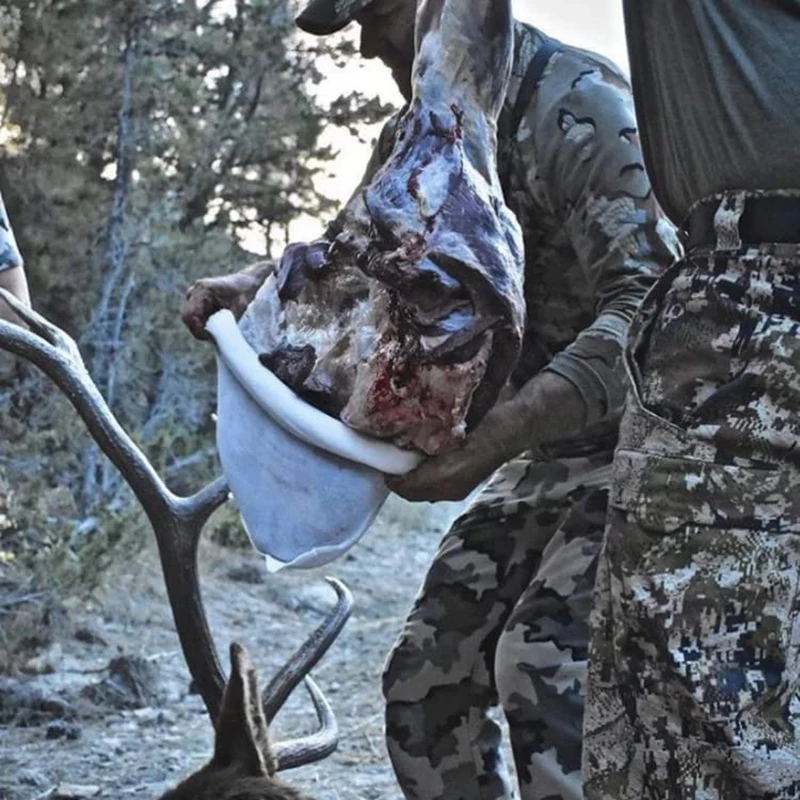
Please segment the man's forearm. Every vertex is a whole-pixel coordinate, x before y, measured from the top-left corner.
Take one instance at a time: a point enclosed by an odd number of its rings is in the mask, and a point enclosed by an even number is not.
[[[517,417],[515,428],[517,436],[510,430],[505,446],[510,451],[509,458],[526,449],[534,449],[552,442],[565,440],[579,434],[586,424],[586,404],[580,391],[567,379],[553,372],[542,371],[527,382],[508,403],[514,413],[509,415],[510,419]]]
[[[526,450],[536,451],[539,446],[570,436],[582,429],[585,415],[584,402],[579,391],[566,379],[557,374],[544,371],[533,378],[510,400],[496,404],[467,437],[462,447],[430,458],[406,475],[386,478],[391,489],[407,499],[417,501],[462,500],[498,468]]]
[[[30,307],[31,303],[26,275],[23,267],[20,266],[0,271],[0,288],[5,289],[15,296],[21,302]],[[20,324],[20,320],[4,302],[0,302],[0,319]]]

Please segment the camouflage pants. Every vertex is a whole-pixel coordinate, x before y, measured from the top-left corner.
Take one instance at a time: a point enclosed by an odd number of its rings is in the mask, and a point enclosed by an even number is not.
[[[718,250],[695,249],[666,275],[647,297],[631,337],[627,361],[634,388],[623,422],[615,462],[606,541],[598,569],[584,743],[584,789],[589,800],[656,798],[691,800],[800,797],[800,362],[800,246],[770,245],[745,249],[736,237],[744,197],[738,193],[724,196],[715,219]]]
[[[388,663],[384,677],[387,744],[404,795],[415,800],[494,800],[513,796],[501,757],[499,728],[487,713],[499,701],[507,718],[522,797],[526,800],[580,798],[581,737],[590,603],[606,515],[611,451],[592,456],[537,463],[524,456],[505,465],[443,540]]]

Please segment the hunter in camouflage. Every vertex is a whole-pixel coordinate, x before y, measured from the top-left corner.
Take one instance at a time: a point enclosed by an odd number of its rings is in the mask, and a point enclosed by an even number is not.
[[[536,446],[505,464],[443,540],[385,670],[386,732],[389,754],[406,798],[417,800],[455,800],[459,798],[511,798],[513,794],[500,755],[500,729],[487,713],[499,701],[508,722],[522,800],[581,798],[581,733],[589,633],[588,620],[597,558],[605,524],[612,455],[625,388],[620,358],[629,324],[648,288],[679,252],[674,229],[658,214],[642,164],[629,86],[617,68],[601,57],[561,45],[552,55],[516,131],[509,124],[524,77],[547,37],[531,26],[517,23],[514,70],[499,133],[499,167],[508,203],[521,222],[526,245],[527,336],[515,383],[519,388],[544,371],[566,378],[582,395],[584,414],[581,433],[532,431],[517,444],[517,452]]]
[[[718,247],[692,249],[649,296],[632,336],[629,366],[635,389],[623,420],[610,503],[608,537],[598,576],[586,752],[587,798],[604,798],[800,798],[800,747],[796,735],[800,721],[800,457],[800,246],[793,244],[746,247],[737,238],[736,225],[748,195],[735,191],[715,199]]]
[[[649,287],[674,259],[678,248],[674,230],[660,215],[643,168],[629,86],[617,68],[599,56],[556,43],[531,26],[516,23],[513,74],[499,127],[499,171],[508,203],[521,222],[525,239],[527,324],[523,355],[513,379],[516,396],[492,409],[461,449],[429,460],[431,465],[475,459],[451,481],[412,474],[392,487],[413,499],[451,499],[464,496],[499,467],[503,466],[444,539],[387,666],[384,678],[387,746],[406,798],[440,800],[509,798],[514,795],[500,757],[500,730],[488,713],[499,702],[507,716],[522,800],[581,798],[581,730],[585,690],[589,603],[604,528],[612,457],[625,390],[621,354],[631,320]],[[415,4],[412,0],[371,0],[349,4],[316,0],[297,21],[313,34],[331,33],[354,18],[362,25],[362,54],[382,58],[409,99]],[[191,290],[183,319],[197,333],[210,312],[252,292],[253,272],[198,282]],[[320,242],[292,246],[283,257],[313,266],[362,200],[360,188]],[[392,151],[397,116],[385,125],[362,186]],[[540,75],[533,87],[527,80],[539,52]],[[513,403],[537,386],[537,403]]]
[[[615,458],[606,547],[599,565],[584,738],[584,790],[588,800],[786,800],[800,797],[800,317],[800,161],[796,142],[800,123],[800,5],[769,0],[650,2],[623,0],[635,101],[648,172],[660,205],[680,228],[686,255],[657,282],[633,327],[626,359],[633,385]]]
[[[580,798],[581,732],[589,635],[588,622],[597,559],[605,526],[612,451],[599,449],[587,455],[539,461],[528,453],[513,460],[496,473],[477,500],[444,537],[384,674],[388,747],[400,785],[406,798],[510,798],[515,796],[501,758],[500,729],[486,712],[499,702],[508,721],[521,798]]]

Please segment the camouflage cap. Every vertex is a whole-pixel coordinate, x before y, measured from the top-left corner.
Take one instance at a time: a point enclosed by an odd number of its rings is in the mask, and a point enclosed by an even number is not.
[[[372,0],[312,0],[295,21],[302,30],[315,35],[327,35],[339,31],[352,21],[357,13],[374,1]]]

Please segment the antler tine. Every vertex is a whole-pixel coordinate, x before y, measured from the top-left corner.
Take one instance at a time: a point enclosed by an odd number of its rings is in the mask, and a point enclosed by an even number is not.
[[[348,588],[336,578],[328,577],[327,581],[337,593],[337,604],[328,616],[272,679],[264,691],[262,697],[263,707],[267,722],[271,723],[277,713],[293,690],[321,658],[336,638],[352,612],[353,598]]]
[[[76,360],[82,364],[82,360],[76,344],[73,339],[52,323],[28,306],[24,304],[8,290],[0,288],[0,297],[30,328],[32,332],[53,346],[65,355]]]
[[[219,479],[192,497],[182,498],[171,493],[145,456],[117,421],[88,373],[76,344],[66,333],[20,303],[7,292],[0,290],[0,295],[30,327],[30,331],[12,323],[0,321],[0,347],[27,359],[44,371],[66,395],[85,423],[92,437],[120,471],[144,508],[156,536],[168,595],[177,631],[189,670],[202,696],[212,720],[217,718],[225,683],[225,679],[206,620],[199,588],[197,564],[197,547],[201,530],[208,517],[227,499],[228,493],[224,480]]]
[[[197,557],[197,551],[202,528],[212,513],[228,499],[229,491],[226,481],[221,477],[190,498],[181,498],[171,495],[168,508],[145,509],[156,537],[167,593],[181,646],[189,670],[213,723],[218,717],[226,680],[207,621],[199,584]]]
[[[338,727],[333,710],[318,685],[310,676],[306,676],[304,684],[314,704],[320,726],[319,732],[305,737],[273,743],[271,749],[276,760],[278,771],[299,767],[326,758],[336,750],[338,745]]]

